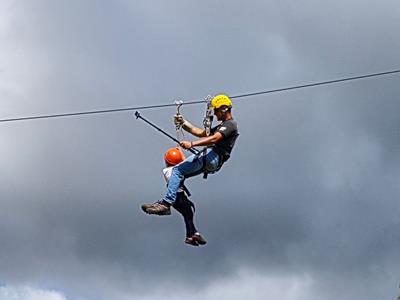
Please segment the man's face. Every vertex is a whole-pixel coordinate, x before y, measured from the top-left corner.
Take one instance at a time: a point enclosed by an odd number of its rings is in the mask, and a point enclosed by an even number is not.
[[[222,111],[219,109],[214,109],[214,114],[217,118],[218,121],[224,120],[222,119],[223,115]]]

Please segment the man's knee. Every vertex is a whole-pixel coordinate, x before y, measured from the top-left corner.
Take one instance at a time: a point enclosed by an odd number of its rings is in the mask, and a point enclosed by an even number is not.
[[[181,167],[179,166],[181,165],[177,165],[175,166],[174,166],[172,170],[172,174],[176,176],[182,180],[184,177],[183,173],[184,175],[184,173]]]
[[[179,193],[178,192],[176,200],[173,205],[173,207],[177,210],[182,213],[188,214],[192,214],[194,211],[194,206],[193,202],[188,199],[186,195]]]

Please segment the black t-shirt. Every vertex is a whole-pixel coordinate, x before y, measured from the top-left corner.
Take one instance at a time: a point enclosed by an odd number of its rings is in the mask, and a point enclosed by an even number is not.
[[[236,140],[239,135],[237,123],[232,119],[224,121],[216,126],[211,129],[211,134],[216,134],[214,133],[219,132],[225,137],[213,146],[214,151],[223,156],[224,160],[227,160],[229,157]]]

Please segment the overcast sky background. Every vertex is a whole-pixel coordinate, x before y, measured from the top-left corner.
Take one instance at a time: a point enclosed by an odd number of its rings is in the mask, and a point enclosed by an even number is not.
[[[241,133],[231,159],[219,173],[204,181],[200,176],[187,182],[197,208],[195,221],[209,243],[204,247],[194,248],[184,244],[184,227],[180,216],[158,217],[142,214],[140,205],[163,197],[165,186],[161,173],[163,152],[174,144],[154,130],[134,118],[129,112],[0,124],[0,300],[118,300],[199,299],[372,300],[397,298],[400,279],[400,176],[400,75],[382,77],[235,100],[233,112]],[[172,103],[177,99],[190,101],[221,92],[232,95],[396,69],[400,68],[400,3],[396,0],[370,1],[353,0],[325,1],[207,1],[104,1],[0,0],[0,118]],[[174,108],[141,111],[144,115],[172,133]],[[183,106],[183,114],[200,126],[205,106]]]

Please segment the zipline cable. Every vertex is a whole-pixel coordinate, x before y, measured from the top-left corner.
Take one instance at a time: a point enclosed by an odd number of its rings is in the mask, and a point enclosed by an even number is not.
[[[231,98],[240,98],[253,96],[272,93],[287,91],[296,89],[300,89],[305,88],[331,84],[348,81],[364,79],[374,77],[382,76],[391,74],[400,73],[400,70],[392,70],[394,71],[389,71],[378,73],[363,75],[332,80],[313,83],[283,88],[276,89],[265,91],[251,93],[238,95],[234,96],[228,96]]]
[[[21,121],[43,119],[66,117],[96,114],[101,114],[118,112],[138,110],[154,109],[159,108],[176,107],[176,104],[163,104],[159,105],[154,105],[131,107],[111,109],[88,111],[69,113],[65,113],[44,115],[21,117],[10,118],[4,119],[0,119],[0,123]],[[400,69],[390,71],[375,73],[364,75],[349,77],[326,81],[317,82],[308,84],[299,85],[288,87],[256,92],[236,95],[230,96],[231,99],[235,99],[266,94],[275,93],[299,89],[318,86],[332,84],[349,81],[358,80],[369,78],[376,77],[398,73],[400,73]],[[203,100],[197,100],[181,103],[184,105],[204,104],[206,102]]]

